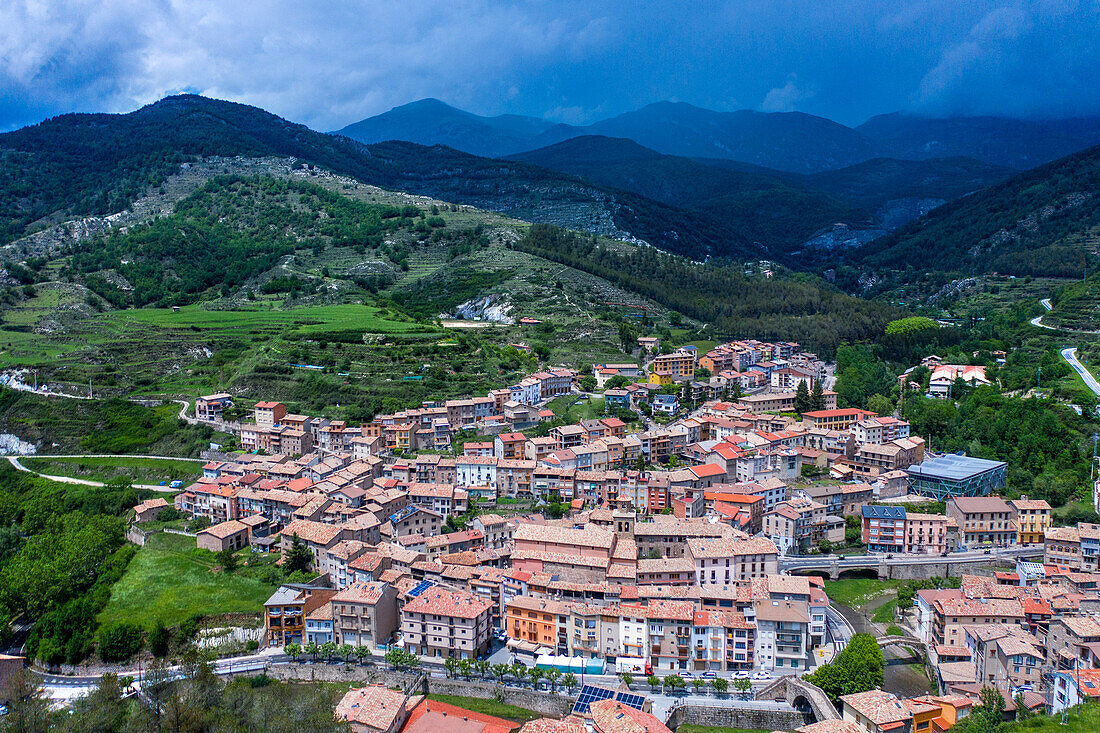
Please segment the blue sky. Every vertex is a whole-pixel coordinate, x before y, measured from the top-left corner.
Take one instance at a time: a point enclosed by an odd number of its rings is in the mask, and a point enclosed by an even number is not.
[[[679,100],[714,109],[799,110],[855,125],[875,114],[901,110],[937,115],[1069,116],[1100,113],[1100,0],[1003,1],[783,0],[724,2],[475,1],[355,0],[328,3],[309,0],[9,0],[0,4],[0,129],[10,129],[67,111],[127,111],[171,93],[187,91],[253,104],[323,131],[429,95],[481,114],[513,112],[584,124],[659,100]]]

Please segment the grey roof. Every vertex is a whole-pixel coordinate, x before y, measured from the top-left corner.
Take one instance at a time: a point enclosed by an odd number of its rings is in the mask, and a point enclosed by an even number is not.
[[[1007,464],[1003,462],[977,458],[956,454],[947,454],[942,456],[925,459],[921,464],[911,465],[908,469],[908,474],[913,477],[954,480],[964,480],[986,472],[1005,468]]]

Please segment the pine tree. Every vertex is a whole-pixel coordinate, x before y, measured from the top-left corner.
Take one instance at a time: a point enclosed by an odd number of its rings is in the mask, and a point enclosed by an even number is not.
[[[811,398],[805,381],[799,381],[794,401],[794,411],[800,414],[810,411],[811,407]]]
[[[811,410],[815,411],[820,410],[824,410],[826,406],[822,383],[820,379],[815,379],[810,398]]]

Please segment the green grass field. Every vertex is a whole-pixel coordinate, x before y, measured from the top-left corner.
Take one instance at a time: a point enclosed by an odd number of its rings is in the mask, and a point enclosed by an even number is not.
[[[893,599],[874,609],[872,616],[872,621],[879,623],[889,623],[895,620],[897,605],[897,600]]]
[[[133,483],[155,483],[174,480],[191,480],[202,474],[202,463],[198,461],[147,459],[120,456],[107,458],[63,458],[37,457],[21,459],[21,463],[29,469],[50,475],[66,476],[104,482],[120,477],[129,477]]]
[[[246,335],[260,329],[277,328],[284,334],[296,333],[305,334],[335,330],[352,329],[375,333],[401,333],[423,328],[414,322],[389,319],[378,316],[380,308],[354,304],[303,306],[281,309],[229,310],[212,310],[197,306],[187,306],[178,310],[149,308],[115,311],[102,316],[109,321],[123,323],[128,321],[165,328],[232,329],[240,330]]]
[[[102,624],[128,620],[150,629],[158,620],[167,625],[173,625],[191,616],[234,613],[245,614],[261,614],[262,605],[277,586],[249,576],[244,568],[227,575],[217,569],[213,553],[196,549],[194,538],[169,534],[153,534],[131,562],[121,580],[112,588],[110,601],[97,620]]]
[[[883,581],[871,578],[845,578],[837,581],[825,581],[824,586],[825,592],[831,600],[844,605],[855,608],[863,605],[874,599],[885,595],[902,583],[899,581],[887,580]]]
[[[430,693],[428,697],[429,699],[461,707],[477,713],[494,716],[515,722],[522,723],[539,718],[544,717],[543,714],[523,708],[498,702],[497,700]]]

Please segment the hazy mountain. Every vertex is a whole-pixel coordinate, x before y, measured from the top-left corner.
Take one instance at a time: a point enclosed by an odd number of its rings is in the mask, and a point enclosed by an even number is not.
[[[429,98],[396,107],[384,113],[347,126],[336,133],[366,143],[400,140],[427,145],[444,145],[476,155],[495,157],[530,147],[530,141],[551,128],[553,124],[537,118],[515,115],[502,115],[494,117],[479,116],[453,107],[438,100]]]
[[[555,124],[537,118],[512,115],[484,117],[453,108],[435,99],[411,103],[345,127],[340,133],[366,143],[398,138],[427,145],[442,144],[479,155],[501,156],[539,149],[576,137],[594,135],[629,139],[657,152],[684,157],[737,161],[784,172],[813,173],[842,168],[881,157],[915,160],[966,157],[997,166],[1025,170],[1100,142],[1100,118],[1030,121],[992,117],[932,118],[899,113],[877,116],[855,129],[805,113],[767,113],[752,111],[717,112],[682,103],[660,102],[585,126]]]
[[[1019,275],[1077,276],[1087,260],[1096,265],[1092,242],[1100,228],[1100,145],[1074,154],[1020,174],[987,189],[945,205],[852,253],[852,261],[873,267],[960,272],[998,272]]]
[[[1100,143],[1100,117],[1047,120],[1025,120],[991,117],[967,117],[933,118],[895,113],[873,117],[855,129],[876,144],[884,155],[911,159],[940,158],[961,156],[1020,170],[1031,168]]]
[[[870,215],[829,195],[790,181],[798,177],[749,166],[753,173],[709,165],[687,158],[661,154],[627,139],[596,136],[581,136],[537,150],[515,155],[510,158],[578,176],[594,183],[627,190],[673,206],[707,213],[752,240],[761,242],[777,253],[800,243],[821,227],[837,221],[866,222]]]

